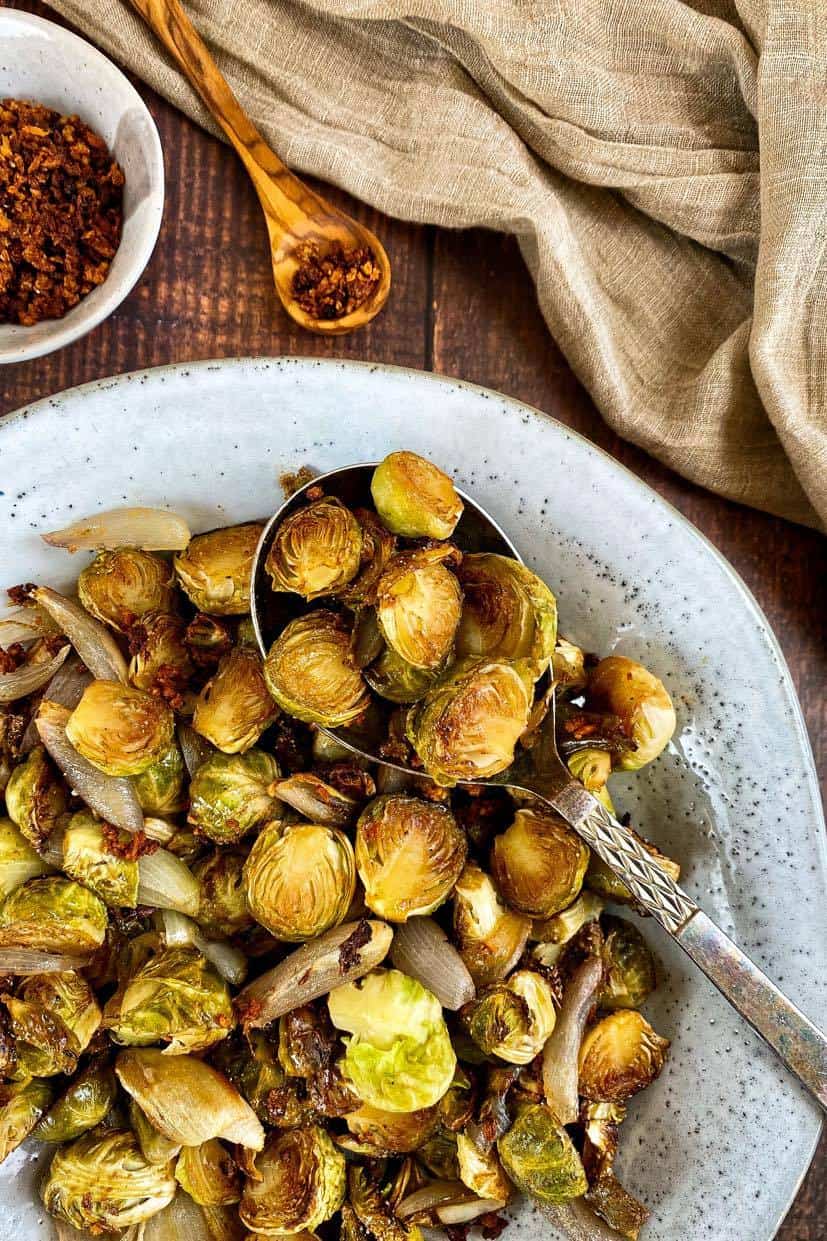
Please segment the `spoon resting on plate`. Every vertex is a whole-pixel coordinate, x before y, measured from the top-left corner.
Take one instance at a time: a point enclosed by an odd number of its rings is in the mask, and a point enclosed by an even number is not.
[[[766,1042],[821,1105],[827,1111],[827,1039],[696,904],[657,863],[640,841],[570,774],[557,749],[555,700],[552,692],[549,709],[535,744],[498,775],[473,783],[497,785],[545,803],[561,816],[630,889],[638,903],[659,923]],[[289,621],[314,607],[297,595],[273,592],[264,565],[279,523],[306,502],[309,487],[321,487],[325,495],[337,497],[349,508],[372,505],[370,485],[376,462],[342,468],[317,476],[289,497],[266,524],[253,563],[251,593],[252,620],[262,656]],[[452,538],[464,552],[494,552],[522,561],[509,538],[479,504],[460,490],[465,508]],[[428,773],[381,757],[369,735],[354,727],[321,730],[365,760],[422,777]]]

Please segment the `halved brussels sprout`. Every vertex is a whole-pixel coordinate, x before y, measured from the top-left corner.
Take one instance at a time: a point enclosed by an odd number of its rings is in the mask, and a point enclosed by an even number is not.
[[[0,816],[0,901],[28,880],[46,874],[50,868],[39,855],[10,818]]]
[[[605,750],[585,748],[571,754],[567,761],[568,768],[572,776],[581,782],[586,789],[591,792],[597,792],[605,786],[612,769],[611,754]]]
[[[174,687],[179,690],[184,687],[194,671],[192,659],[185,643],[186,623],[182,618],[169,612],[155,611],[146,613],[129,629],[129,644],[132,657],[129,666],[129,681],[134,687],[149,691],[157,686],[162,687],[170,682],[170,675],[174,674]]]
[[[419,983],[396,970],[376,969],[362,978],[334,989],[328,996],[328,1007],[334,1026],[351,1034],[341,1066],[345,1078],[364,1102],[391,1112],[411,1112],[436,1104],[451,1086],[456,1066],[456,1059],[438,1000]]]
[[[265,561],[265,568],[269,575],[274,590],[295,593],[310,601],[322,596],[336,594],[353,580],[360,568],[362,552],[362,532],[359,522],[340,500],[334,497],[322,497],[291,513],[279,525]]]
[[[85,1050],[101,1022],[101,1011],[91,989],[84,979],[73,971],[31,975],[25,982],[18,996],[5,996],[3,1001],[9,1013],[11,1031],[15,1039],[16,1059],[15,1076],[47,1077],[75,1071],[80,1054]]]
[[[671,738],[676,728],[676,716],[671,699],[662,682],[641,665],[630,659],[620,656],[611,656],[600,661],[590,674],[587,693],[587,704],[590,708],[608,710],[619,717],[631,742],[630,749],[620,757],[618,764],[623,770],[637,770],[650,762],[660,754]]]
[[[405,922],[411,916],[429,914],[448,897],[463,869],[467,851],[467,841],[450,810],[444,805],[401,794],[391,794],[375,798],[364,809],[358,821],[356,839],[356,865],[365,890],[365,902],[372,911],[390,922]]]
[[[584,688],[587,680],[585,669],[585,652],[580,648],[559,635],[552,655],[551,668],[552,676],[555,682],[561,689],[571,692]]]
[[[104,1009],[104,1024],[115,1042],[124,1045],[141,1047],[162,1042],[166,1044],[165,1054],[175,1055],[202,1050],[227,1037],[234,1023],[231,1000],[226,984],[198,950],[188,946],[165,948],[149,958],[121,985]]]
[[[345,1198],[346,1168],[344,1157],[321,1126],[311,1125],[302,1129],[296,1129],[272,1135],[263,1150],[254,1160],[255,1176],[246,1179],[239,1210],[241,1221],[257,1235],[284,1236],[307,1230],[312,1231],[338,1211]]]
[[[376,586],[387,564],[396,551],[396,539],[381,522],[373,511],[358,507],[353,513],[361,527],[362,541],[362,564],[356,577],[346,586],[337,592],[339,598],[346,606],[356,609],[371,607],[376,603]]]
[[[214,753],[201,764],[191,782],[188,821],[205,836],[220,844],[234,843],[260,824],[280,817],[281,803],[269,793],[269,787],[280,775],[275,758],[258,749],[251,749],[246,754],[228,755],[218,752]]]
[[[341,1241],[422,1241],[422,1234],[417,1226],[400,1219],[394,1208],[394,1187],[384,1186],[374,1170],[350,1164],[347,1173],[348,1202],[342,1209]],[[407,1180],[403,1171],[400,1178],[403,1188]]]
[[[49,1107],[53,1096],[53,1087],[50,1082],[36,1079],[29,1079],[19,1082],[0,1084],[0,1165],[30,1135]]]
[[[38,745],[30,753],[26,759],[12,770],[5,789],[6,810],[8,815],[27,839],[36,847],[41,847],[57,825],[60,818],[66,811],[67,795],[66,787],[48,758],[44,746]]]
[[[382,697],[396,703],[409,704],[419,701],[435,683],[437,673],[415,667],[407,662],[391,647],[386,647],[376,660],[363,670],[364,678],[375,692]]]
[[[273,1104],[277,1099],[281,1102],[285,1094],[285,1072],[278,1060],[274,1044],[261,1032],[251,1030],[242,1036],[234,1036],[218,1045],[212,1056],[215,1067],[221,1070],[254,1111],[259,1120],[270,1125],[276,1124],[277,1118],[280,1122],[285,1118],[276,1116]],[[288,1116],[282,1127],[292,1127],[292,1122],[301,1123],[304,1117]]]
[[[172,601],[172,575],[169,564],[159,556],[132,547],[124,547],[113,550],[99,552],[93,561],[80,572],[77,584],[78,597],[84,608],[100,621],[121,632],[126,632],[144,613],[156,611],[169,611]]]
[[[162,700],[148,693],[113,681],[95,680],[86,688],[80,701],[66,722],[66,735],[76,750],[99,770],[113,776],[134,776],[147,770],[168,750],[174,740],[174,721],[172,713]]]
[[[193,864],[192,871],[200,885],[200,903],[196,921],[210,935],[217,937],[229,937],[249,929],[254,921],[247,908],[243,869],[247,854],[231,849],[221,849],[215,851]]]
[[[103,824],[87,811],[80,811],[73,815],[65,832],[63,848],[63,868],[68,875],[92,890],[111,907],[135,907],[138,899],[139,874],[137,861],[118,856],[109,851],[104,834]]]
[[[462,608],[462,595],[457,578],[441,561],[453,552],[451,548],[429,547],[400,553],[389,562],[377,586],[377,620],[386,642],[406,662],[419,669],[436,670],[442,667],[451,654]]]
[[[603,902],[598,896],[584,889],[578,898],[564,910],[547,919],[534,921],[532,925],[531,938],[541,942],[531,952],[543,965],[550,966],[557,963],[565,947],[581,928],[599,917],[603,908]]]
[[[497,1146],[504,1169],[511,1180],[517,1187],[545,1204],[560,1205],[583,1195],[588,1187],[586,1176],[580,1159],[568,1133],[556,1120],[549,1108],[542,1104],[533,1104],[521,1108],[510,1129],[498,1139]]]
[[[92,953],[103,944],[108,923],[106,906],[95,894],[77,883],[59,876],[46,876],[29,880],[11,893],[0,906],[0,946],[39,949],[45,952]]]
[[[220,750],[229,754],[243,753],[251,748],[279,713],[264,679],[262,661],[256,650],[249,647],[237,647],[221,659],[215,675],[202,690],[197,702],[191,726]]]
[[[499,981],[509,973],[523,952],[531,929],[530,920],[506,907],[502,902],[490,877],[474,864],[467,864],[454,888],[453,931],[459,952],[478,987]]]
[[[455,529],[463,510],[463,504],[450,478],[431,462],[410,451],[398,451],[388,455],[375,469],[371,483],[371,493],[377,511],[384,525],[395,534],[409,538],[426,537],[436,539],[448,539]]]
[[[167,1164],[178,1155],[182,1148],[180,1143],[170,1139],[155,1128],[134,1098],[129,1097],[128,1112],[130,1124],[136,1136],[143,1157],[151,1164]]]
[[[93,1063],[69,1083],[67,1088],[38,1123],[32,1135],[38,1140],[47,1143],[61,1143],[73,1140],[102,1122],[115,1104],[117,1093],[117,1083],[112,1068]]]
[[[488,660],[461,660],[429,691],[425,698],[410,709],[407,722],[407,736],[429,774],[441,784],[452,785],[458,781],[483,779],[505,770],[513,762],[515,745],[527,726],[533,700],[533,676],[524,661],[519,664]]]
[[[239,1169],[226,1148],[216,1139],[211,1139],[197,1147],[184,1147],[177,1159],[175,1170],[175,1179],[197,1204],[204,1206],[232,1205],[241,1199],[241,1186]]]
[[[420,1146],[416,1153],[416,1158],[436,1179],[448,1181],[459,1179],[457,1148],[457,1134],[441,1127]]]
[[[101,1133],[91,1132],[56,1150],[48,1175],[41,1188],[41,1198],[48,1212],[75,1228],[110,1233],[138,1224],[160,1211],[171,1201],[177,1190],[172,1164],[154,1165],[146,1163],[133,1132],[115,1129]]]
[[[538,676],[547,669],[554,651],[557,632],[557,605],[553,593],[532,571],[512,558],[491,553],[465,555],[457,572],[464,596],[461,619],[457,637],[457,656],[471,656],[511,660],[526,659],[531,661]]]
[[[620,918],[605,915],[601,921],[604,933],[603,956],[605,970],[604,983],[599,999],[600,1008],[608,1009],[640,1008],[656,985],[655,969],[653,958],[644,938],[636,926]]]
[[[199,611],[220,616],[246,614],[250,606],[250,583],[253,559],[264,527],[259,523],[246,523],[195,536],[185,551],[176,555],[173,563],[181,587]]]
[[[587,1031],[580,1050],[579,1063],[580,1074],[579,1085],[580,1094],[591,1100],[603,1100],[623,1102],[649,1085],[656,1079],[664,1066],[669,1040],[659,1036],[640,1013],[633,1009],[621,1009],[602,1019]]]
[[[513,1064],[528,1064],[539,1054],[555,1027],[555,1012],[553,996],[549,985],[541,975],[531,970],[518,970],[510,976],[506,982],[493,985],[463,1010],[463,1019],[472,1038],[484,1052]]]
[[[580,893],[589,860],[589,850],[582,840],[559,816],[549,810],[519,809],[507,831],[496,838],[492,847],[491,866],[495,882],[510,907],[535,918],[548,918],[571,904]]]
[[[351,723],[367,709],[370,699],[361,674],[352,659],[349,632],[342,618],[329,611],[319,610],[291,621],[272,645],[264,663],[264,676],[271,694],[282,709],[304,722],[334,727]]]
[[[459,1133],[456,1138],[459,1179],[480,1198],[498,1202],[504,1206],[511,1197],[512,1187],[504,1172],[497,1154],[493,1148],[486,1152],[481,1151],[467,1134]]]
[[[414,1152],[433,1135],[439,1124],[439,1113],[437,1105],[403,1113],[390,1111],[362,1103],[357,1110],[349,1113],[344,1118],[350,1132],[357,1141],[362,1152],[376,1156]]]
[[[175,815],[185,809],[188,803],[185,785],[186,771],[182,754],[177,744],[173,743],[149,768],[133,778],[133,784],[142,810],[147,814],[157,816]]]
[[[265,828],[256,839],[244,868],[248,907],[254,918],[277,938],[289,942],[301,942],[320,934],[343,921],[354,895],[356,883],[356,870],[352,845],[340,830],[315,824],[299,823],[284,830],[278,825]]]

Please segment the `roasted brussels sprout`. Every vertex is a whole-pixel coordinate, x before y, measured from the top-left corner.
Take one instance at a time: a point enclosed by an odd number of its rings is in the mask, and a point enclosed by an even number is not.
[[[637,927],[620,918],[605,915],[601,921],[604,934],[603,957],[605,970],[604,983],[599,1000],[600,1007],[607,1009],[638,1008],[643,1004],[656,985],[654,962],[646,942]]]
[[[251,749],[246,754],[228,755],[218,752],[214,753],[201,764],[191,782],[188,821],[205,836],[220,844],[234,843],[257,826],[269,820],[280,818],[281,803],[268,792],[270,785],[280,776],[275,758],[258,749]]]
[[[50,869],[10,818],[0,816],[0,901],[28,880],[45,874]]]
[[[91,889],[108,905],[115,907],[136,907],[138,896],[139,874],[137,861],[118,856],[109,851],[104,834],[103,824],[87,811],[80,811],[73,815],[65,832],[63,850],[63,869],[73,879]]]
[[[274,1134],[254,1161],[255,1177],[246,1179],[239,1210],[241,1221],[256,1234],[289,1235],[305,1230],[312,1231],[338,1211],[345,1198],[346,1168],[344,1157],[321,1126],[311,1125],[305,1128]]]
[[[132,657],[129,666],[129,681],[134,687],[149,691],[157,686],[163,688],[171,685],[176,692],[183,690],[194,671],[192,659],[185,643],[186,623],[182,618],[169,612],[153,611],[144,614],[129,630],[129,644]]]
[[[467,1029],[473,1039],[484,1052],[513,1064],[528,1064],[539,1054],[553,1030],[555,1023],[554,999],[548,983],[539,973],[526,969],[516,971],[503,983],[495,984],[464,1009],[462,1015]]]
[[[568,692],[572,692],[583,689],[586,685],[585,654],[581,648],[558,635],[551,662],[551,671],[553,679],[559,688]]]
[[[208,934],[217,937],[229,937],[249,929],[254,923],[247,907],[243,870],[247,855],[241,850],[221,849],[214,851],[195,863],[192,868],[193,873],[200,885],[200,904],[196,920]]]
[[[79,1055],[85,1050],[101,1022],[101,1011],[87,982],[75,972],[58,972],[45,974],[34,974],[27,978],[17,996],[6,995],[3,1001],[9,1013],[11,1030],[15,1041],[17,1077],[47,1077],[75,1071]]]
[[[116,1102],[117,1084],[112,1068],[93,1063],[69,1083],[67,1088],[38,1123],[32,1135],[38,1140],[47,1143],[60,1143],[73,1140],[102,1122]]]
[[[0,1083],[0,1165],[30,1135],[49,1107],[53,1096],[53,1087],[50,1082],[36,1079],[27,1079],[19,1082]]]
[[[176,815],[187,807],[185,783],[186,773],[182,754],[177,744],[173,743],[149,768],[133,778],[133,784],[142,810],[147,814],[155,816]]]
[[[166,947],[150,958],[121,985],[104,1009],[104,1024],[114,1041],[124,1045],[141,1047],[164,1042],[166,1055],[200,1051],[227,1037],[234,1023],[230,996],[226,984],[198,950],[190,946]]]
[[[250,583],[253,558],[264,527],[258,523],[247,523],[195,536],[184,551],[174,557],[174,567],[180,585],[197,609],[202,612],[219,616],[242,615],[250,610]]]
[[[356,839],[356,865],[364,887],[367,907],[390,922],[405,922],[411,916],[429,914],[449,896],[464,866],[467,849],[466,838],[447,806],[401,794],[376,797],[365,808],[358,821]]]
[[[441,784],[450,785],[458,781],[483,779],[506,769],[513,762],[515,745],[527,726],[533,699],[533,678],[524,661],[519,664],[488,660],[461,660],[409,711],[406,734],[429,774]]]
[[[129,1097],[128,1113],[130,1124],[136,1136],[142,1155],[149,1164],[167,1164],[178,1155],[181,1149],[181,1144],[170,1139],[156,1129],[134,1099]]]
[[[544,1104],[531,1104],[520,1109],[511,1127],[497,1142],[498,1151],[504,1168],[510,1179],[517,1187],[545,1204],[558,1205],[583,1195],[588,1187],[585,1172],[576,1150],[566,1130],[558,1124],[552,1112]]]
[[[277,938],[290,942],[300,942],[318,935],[343,921],[354,895],[356,883],[356,871],[352,846],[341,830],[314,824],[299,823],[282,830],[278,824],[264,829],[257,838],[249,854],[244,870],[248,907],[254,918]]]
[[[352,658],[349,632],[342,618],[329,611],[321,610],[309,613],[290,622],[272,645],[264,663],[265,680],[274,700],[288,713],[305,722],[334,727],[351,723],[367,709],[370,702],[366,685]]]
[[[597,792],[605,786],[612,769],[611,754],[607,751],[598,749],[584,748],[574,753],[568,758],[567,763],[570,772],[573,777],[581,782],[586,789],[591,792]]]
[[[105,905],[95,894],[78,884],[59,876],[46,876],[29,880],[11,893],[0,906],[0,946],[39,949],[46,952],[92,953],[103,944],[108,921]]]
[[[243,1036],[232,1036],[217,1046],[211,1057],[216,1068],[222,1071],[251,1107],[262,1122],[274,1125],[276,1118],[273,1103],[276,1098],[280,1103],[285,1095],[285,1072],[278,1060],[274,1044],[260,1031],[249,1031]],[[307,1119],[303,1115],[287,1117],[291,1122]],[[283,1127],[292,1127],[291,1123]]]
[[[516,813],[512,825],[494,841],[491,856],[492,873],[499,890],[511,908],[535,918],[548,918],[573,903],[581,890],[589,859],[589,849],[575,832],[558,816],[549,810],[520,809]]]
[[[323,596],[336,594],[353,580],[360,568],[362,552],[362,530],[355,516],[336,497],[322,497],[291,513],[279,525],[265,561],[265,568],[271,578],[273,590],[296,593],[309,601]]]
[[[465,1185],[481,1198],[504,1205],[509,1201],[512,1193],[512,1186],[505,1175],[499,1159],[494,1149],[484,1152],[480,1150],[467,1134],[459,1133],[456,1137],[458,1170],[460,1178]]]
[[[564,910],[547,919],[536,921],[532,924],[531,938],[540,942],[531,952],[543,965],[550,966],[557,963],[565,947],[581,928],[599,917],[603,908],[603,902],[598,896],[584,889],[578,898]]]
[[[658,1035],[640,1013],[632,1009],[620,1009],[601,1020],[587,1031],[580,1050],[579,1065],[580,1069],[579,1090],[585,1098],[597,1101],[623,1102],[649,1085],[656,1079],[664,1066],[669,1040]]]
[[[47,1211],[75,1228],[111,1233],[141,1222],[163,1209],[173,1198],[177,1189],[172,1164],[154,1165],[146,1163],[132,1131],[114,1130],[85,1134],[72,1143],[58,1149],[53,1157],[48,1175],[41,1188],[41,1197]]]
[[[452,549],[433,546],[400,553],[390,561],[377,586],[377,620],[385,641],[405,662],[416,668],[432,671],[442,667],[451,654],[462,608],[462,596],[457,578],[442,562]]]
[[[67,809],[67,790],[46,754],[45,747],[37,745],[25,760],[12,770],[5,791],[6,809],[8,815],[31,844],[37,848],[41,848]]]
[[[555,647],[557,628],[557,606],[553,593],[532,571],[512,558],[496,554],[486,553],[464,556],[458,574],[464,597],[456,647],[458,656],[471,656],[509,660],[525,659],[531,661],[538,676],[548,668]]]
[[[241,1196],[241,1180],[239,1170],[226,1148],[216,1139],[211,1139],[197,1147],[184,1147],[176,1160],[175,1179],[195,1202],[203,1206],[215,1206],[230,1205],[239,1201]]]
[[[387,564],[396,551],[396,540],[373,511],[360,508],[353,512],[361,527],[362,541],[362,563],[357,575],[346,587],[338,589],[337,596],[346,606],[356,609],[372,607],[376,601],[376,586]]]
[[[436,681],[436,672],[416,668],[407,662],[391,647],[386,647],[375,661],[363,670],[364,677],[376,694],[398,704],[411,704],[420,700]]]
[[[336,988],[328,995],[328,1007],[334,1026],[351,1034],[341,1066],[345,1078],[364,1102],[387,1111],[410,1112],[433,1105],[445,1094],[453,1081],[456,1060],[438,1000],[419,983],[396,970],[377,969],[354,982]]]
[[[193,728],[224,753],[233,754],[247,752],[277,716],[278,710],[264,680],[261,657],[251,647],[238,647],[222,658],[215,675],[202,690],[196,705],[192,723]]]
[[[349,1131],[357,1141],[358,1148],[361,1152],[378,1157],[383,1155],[416,1152],[435,1132],[439,1124],[439,1113],[437,1105],[408,1112],[392,1112],[363,1103],[357,1110],[347,1114],[345,1118]]]
[[[454,888],[453,931],[459,952],[478,987],[499,981],[507,975],[523,953],[531,927],[530,920],[506,907],[500,900],[491,878],[476,865],[467,864]]]
[[[131,547],[124,547],[113,550],[99,552],[95,559],[79,574],[77,586],[79,600],[85,609],[100,621],[121,632],[126,632],[138,618],[149,612],[169,610],[172,600],[172,574],[168,564],[162,557]]]
[[[394,1208],[393,1196],[395,1187],[383,1185],[375,1171],[351,1164],[347,1173],[348,1202],[342,1209],[341,1241],[422,1241],[422,1234],[417,1226],[400,1219]],[[404,1186],[406,1177],[403,1171],[401,1179]]]
[[[450,478],[431,462],[410,451],[397,451],[386,457],[375,469],[371,483],[371,493],[377,511],[384,525],[395,534],[409,538],[427,537],[434,539],[446,539],[451,536],[463,511],[463,504]]]
[[[80,701],[66,722],[66,735],[76,750],[99,770],[112,776],[134,776],[146,771],[170,748],[174,737],[174,725],[172,713],[163,701],[148,693],[113,681],[95,680],[86,688]]]
[[[620,758],[618,765],[625,770],[637,770],[653,760],[662,752],[675,731],[676,717],[672,701],[663,684],[659,679],[635,661],[621,656],[611,656],[600,661],[588,677],[587,704],[590,708],[610,711],[620,718],[631,743],[629,748]]]

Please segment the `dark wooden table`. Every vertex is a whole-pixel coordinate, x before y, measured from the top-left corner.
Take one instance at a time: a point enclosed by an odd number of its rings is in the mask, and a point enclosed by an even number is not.
[[[255,194],[233,154],[136,81],[157,122],[165,152],[167,183],[166,209],[158,246],[141,282],[111,318],[84,339],[57,354],[0,370],[0,415],[49,394],[106,375],[172,362],[225,356],[290,354],[360,359],[426,369],[486,385],[540,407],[614,455],[694,522],[740,572],[769,618],[791,667],[821,774],[827,766],[827,542],[813,532],[717,498],[686,482],[610,432],[545,328],[530,279],[513,240],[485,232],[449,232],[392,221],[334,191],[329,194],[381,236],[393,263],[394,289],[384,313],[364,331],[343,339],[323,340],[299,331],[282,312],[271,283],[266,236]],[[824,1241],[827,1236],[827,1142],[825,1138],[779,1235],[780,1241]],[[54,16],[30,0],[12,0],[13,6]]]

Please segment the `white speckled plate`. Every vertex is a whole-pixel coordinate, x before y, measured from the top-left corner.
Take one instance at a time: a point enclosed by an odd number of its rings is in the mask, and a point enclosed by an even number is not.
[[[359,364],[282,359],[197,364],[122,376],[53,397],[0,422],[0,586],[34,579],[68,586],[80,565],[41,543],[37,534],[87,512],[125,502],[180,508],[196,529],[267,515],[280,503],[279,473],[306,464],[322,470],[407,447],[434,458],[489,509],[559,596],[562,630],[596,652],[619,650],[639,658],[664,678],[677,704],[679,728],[669,753],[639,776],[617,778],[616,800],[640,828],[682,863],[685,886],[814,1020],[824,1021],[826,920],[824,829],[811,753],[788,671],[764,617],[737,576],[709,543],[676,512],[613,460],[545,415],[492,392],[414,372]],[[654,1026],[673,1041],[671,1058],[661,1079],[634,1104],[623,1134],[620,1176],[653,1210],[645,1241],[769,1241],[795,1192],[818,1138],[819,1113],[760,1043],[651,923],[645,930],[662,963],[663,983],[646,1008]],[[25,1241],[51,1236],[32,1195],[32,1154],[20,1150],[5,1163],[0,1181],[4,1236]],[[512,1236],[528,1241],[551,1235],[548,1225],[524,1206]]]

